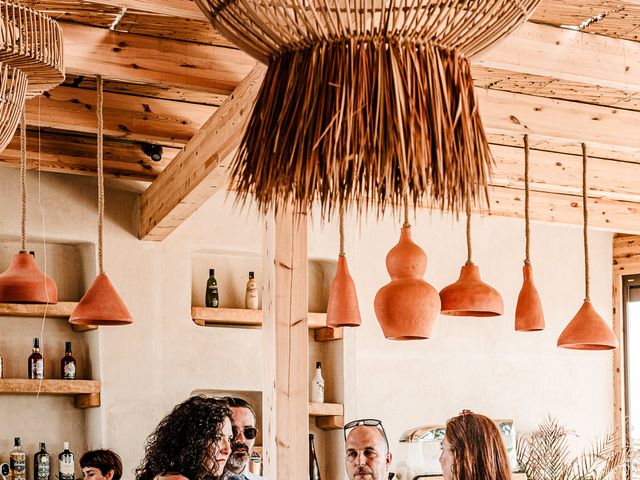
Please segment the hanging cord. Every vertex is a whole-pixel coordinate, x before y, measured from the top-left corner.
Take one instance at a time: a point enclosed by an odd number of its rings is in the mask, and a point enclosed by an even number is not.
[[[98,267],[100,276],[104,274],[103,261],[103,228],[104,206],[104,189],[103,166],[103,126],[104,122],[103,117],[103,76],[97,75],[97,115],[98,119],[97,140],[97,163],[98,185]]]
[[[471,232],[471,211],[470,200],[471,199],[467,198],[466,212],[467,220],[466,227],[467,249],[467,260],[465,265],[469,266],[470,265],[474,265],[472,258]]]
[[[21,117],[20,132],[20,171],[21,193],[22,204],[21,211],[21,247],[20,254],[28,253],[26,249],[26,225],[27,203],[26,174],[27,159],[26,148],[26,116],[24,110]]]
[[[340,245],[340,249],[339,256],[343,257],[345,256],[344,237],[344,218],[345,214],[344,205],[343,201],[340,202],[339,217],[339,225]]]
[[[403,228],[408,228],[411,226],[409,222],[409,212],[408,197],[406,194],[404,197],[404,215]]]
[[[525,256],[524,265],[531,265],[530,256],[530,228],[529,205],[530,192],[529,191],[529,138],[527,133],[524,136],[525,162],[525,171],[524,175],[525,185]]]
[[[590,302],[590,281],[589,264],[588,241],[588,220],[587,197],[587,151],[586,144],[582,142],[583,172],[582,198],[583,202],[583,226],[584,246],[585,268],[585,302]]]

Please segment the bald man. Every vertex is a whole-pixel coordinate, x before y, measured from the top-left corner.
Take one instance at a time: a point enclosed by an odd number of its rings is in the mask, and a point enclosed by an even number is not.
[[[389,470],[392,459],[392,455],[389,451],[387,440],[380,422],[380,429],[378,426],[358,425],[354,427],[348,434],[345,441],[345,460],[347,473],[349,480],[387,480],[389,476]]]

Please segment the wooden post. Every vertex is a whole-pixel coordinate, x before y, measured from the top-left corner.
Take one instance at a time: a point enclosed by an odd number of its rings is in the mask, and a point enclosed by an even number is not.
[[[266,221],[263,243],[264,279],[263,306],[263,339],[265,380],[263,395],[263,421],[264,477],[272,479],[299,479],[308,477],[308,436],[309,432],[308,379],[308,328],[307,313],[308,309],[307,278],[307,230],[306,215],[294,212],[290,207],[274,216],[270,214]]]

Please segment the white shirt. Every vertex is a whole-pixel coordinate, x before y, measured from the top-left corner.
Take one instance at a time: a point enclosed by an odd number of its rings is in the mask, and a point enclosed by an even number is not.
[[[250,472],[248,466],[248,461],[244,469],[241,473],[243,475],[249,480],[261,480],[264,478],[256,474]]]

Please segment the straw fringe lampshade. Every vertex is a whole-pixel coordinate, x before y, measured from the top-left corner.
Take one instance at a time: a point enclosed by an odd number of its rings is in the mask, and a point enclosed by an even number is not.
[[[585,265],[585,297],[582,306],[563,331],[558,339],[557,346],[562,348],[582,350],[609,350],[617,348],[619,344],[618,339],[610,326],[595,310],[590,301],[590,286],[588,237],[587,182],[586,184],[587,160],[586,144],[582,143],[583,167],[583,183],[582,187],[583,201],[583,215],[584,219],[583,234]]]
[[[484,193],[492,159],[482,125],[468,60],[500,40],[526,20],[540,0],[483,0],[479,1],[439,0],[195,0],[217,30],[247,53],[268,66],[266,76],[231,170],[232,182],[237,185],[241,197],[253,196],[262,210],[290,203],[306,212],[313,201],[319,201],[323,216],[335,211],[343,198],[346,207],[366,205],[373,200],[380,213],[388,203],[400,206],[406,194],[414,204],[424,201],[454,211],[461,210],[467,198],[479,198]]]

